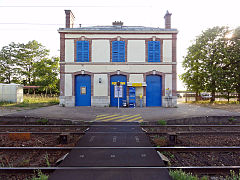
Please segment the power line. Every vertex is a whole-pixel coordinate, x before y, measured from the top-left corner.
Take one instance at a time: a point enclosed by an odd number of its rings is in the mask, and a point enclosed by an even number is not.
[[[75,7],[84,8],[116,8],[131,7],[135,7],[139,8],[146,7],[151,7],[153,6],[146,5],[140,6],[142,5],[135,5],[131,6],[127,5],[123,5],[117,6],[118,5],[112,6],[113,5],[105,6],[34,6],[28,5],[30,6],[0,6],[0,8],[70,8],[68,7],[73,8],[77,8]]]
[[[50,25],[48,26],[55,25],[53,26],[58,25],[65,25],[63,24],[48,24],[34,23],[0,23],[0,24],[9,25],[42,25],[46,26],[45,25],[47,26]]]

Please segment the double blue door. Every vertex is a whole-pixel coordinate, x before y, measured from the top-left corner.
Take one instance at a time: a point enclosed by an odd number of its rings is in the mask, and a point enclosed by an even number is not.
[[[162,80],[161,76],[155,75],[150,75],[146,77],[146,85],[147,83],[146,92],[146,106],[161,106],[162,104]]]
[[[87,75],[79,75],[75,77],[75,105],[78,106],[91,106],[91,76]]]
[[[118,100],[116,92],[117,94],[117,88],[115,87],[117,82],[121,82],[120,83],[122,87],[121,90],[122,88],[122,98],[119,98],[119,105],[122,106],[122,100],[126,100],[126,94],[127,80],[126,76],[122,75],[113,75],[112,77],[111,75],[110,84],[110,96],[111,94],[110,101],[110,105],[112,106],[116,106],[117,108],[118,104]]]

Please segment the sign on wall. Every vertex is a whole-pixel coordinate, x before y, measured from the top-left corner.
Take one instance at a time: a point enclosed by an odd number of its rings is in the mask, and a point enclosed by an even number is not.
[[[119,98],[117,97],[122,98],[123,98],[123,86],[122,85],[120,86],[114,86],[114,98]]]
[[[86,86],[83,86],[81,87],[80,88],[81,95],[86,95]]]

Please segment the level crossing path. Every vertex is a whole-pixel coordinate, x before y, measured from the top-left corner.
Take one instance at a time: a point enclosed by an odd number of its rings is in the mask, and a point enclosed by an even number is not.
[[[153,149],[145,149],[139,147],[150,147],[152,146],[146,134],[142,130],[138,123],[134,122],[126,123],[127,122],[115,123],[106,123],[94,123],[95,126],[90,126],[85,135],[81,138],[77,144],[78,147],[85,147],[81,149],[73,149],[59,166],[60,167],[81,167],[83,168],[74,169],[56,170],[50,175],[49,180],[116,180],[166,180],[171,179],[167,170],[154,168],[155,167],[161,167],[165,165],[157,152]],[[138,147],[135,150],[134,147]]]

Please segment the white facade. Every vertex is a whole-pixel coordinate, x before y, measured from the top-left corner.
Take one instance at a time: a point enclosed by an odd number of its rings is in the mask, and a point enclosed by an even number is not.
[[[60,104],[67,106],[75,106],[78,100],[76,93],[84,94],[86,89],[91,89],[91,106],[110,106],[113,94],[111,81],[111,77],[115,75],[121,75],[126,77],[126,81],[125,85],[127,89],[127,94],[129,87],[136,87],[136,93],[137,105],[138,107],[140,97],[143,97],[143,103],[146,107],[147,91],[147,77],[151,75],[161,76],[161,106],[170,106],[166,99],[172,98],[172,106],[176,106],[176,64],[176,36],[178,32],[176,29],[168,29],[142,27],[120,26],[122,27],[112,25],[114,26],[101,26],[81,28],[61,28],[59,31],[61,38],[61,49],[60,66],[61,70],[60,91]],[[124,51],[122,51],[125,59],[120,62],[116,62],[113,58],[113,46],[112,42],[120,41],[125,43]],[[87,61],[81,61],[77,60],[79,55],[77,51],[76,42],[83,41],[88,43],[88,57]],[[152,41],[159,43],[160,47],[159,52],[160,61],[152,62],[149,59],[149,48]],[[91,85],[87,86],[76,86],[76,76],[87,75],[91,77],[90,80]],[[167,89],[171,91],[170,96],[172,97],[167,96]],[[127,101],[129,98],[129,94],[126,95]]]

